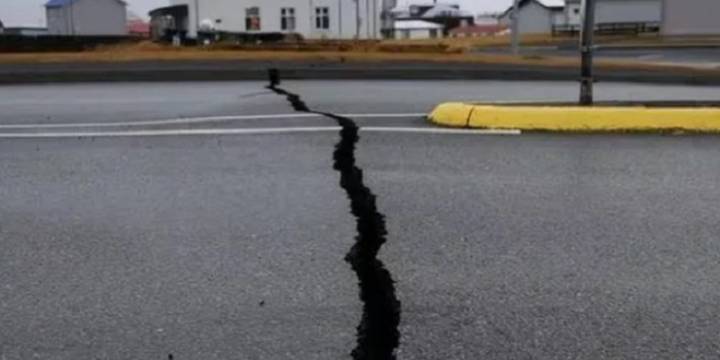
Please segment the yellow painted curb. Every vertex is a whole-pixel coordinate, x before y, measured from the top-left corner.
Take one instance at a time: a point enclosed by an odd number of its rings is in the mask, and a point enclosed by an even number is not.
[[[549,131],[656,131],[681,130],[703,132],[720,132],[720,108],[710,107],[654,107],[632,106],[601,106],[591,107],[569,106],[501,104],[475,104],[447,103],[438,106],[429,117],[433,123],[444,126],[477,128]]]
[[[437,106],[430,115],[429,117],[432,122],[442,126],[455,127],[466,127],[468,123],[474,105],[457,102],[451,102],[447,103],[443,103]]]

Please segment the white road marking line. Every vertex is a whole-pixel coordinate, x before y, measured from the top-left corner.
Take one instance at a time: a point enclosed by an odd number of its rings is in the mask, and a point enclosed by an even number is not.
[[[511,129],[464,129],[442,128],[437,128],[429,127],[425,128],[419,127],[361,127],[361,131],[370,132],[384,132],[407,133],[424,133],[431,134],[466,135],[470,134],[481,135],[520,135],[522,131]]]
[[[211,135],[242,135],[275,134],[307,133],[314,132],[338,132],[341,128],[337,126],[327,126],[325,127],[300,127],[266,128],[224,129],[191,129],[157,130],[119,131],[95,132],[67,132],[11,133],[0,133],[0,139],[43,138],[78,138],[101,137],[143,137],[166,136]],[[431,134],[462,135],[521,135],[520,130],[494,130],[426,128],[392,127],[361,127],[360,131],[367,132],[406,133]]]
[[[323,118],[324,116],[320,114],[308,113],[293,113],[291,114],[240,115],[214,116],[165,119],[118,122],[90,123],[61,123],[55,124],[49,123],[45,124],[41,123],[27,124],[0,124],[0,129],[23,129],[46,128],[64,128],[87,127],[117,127],[140,126],[170,125],[177,124],[190,124],[212,122],[251,120],[286,119],[305,118]],[[377,114],[340,114],[341,116],[353,118],[405,118],[424,117],[428,115],[424,113],[390,113],[388,114],[381,113]]]
[[[147,130],[125,131],[87,132],[60,132],[16,133],[0,133],[0,138],[76,138],[99,137],[140,137],[163,136],[205,135],[242,135],[265,134],[299,133],[306,132],[330,132],[339,131],[340,127],[308,127],[274,128],[225,129],[186,129],[164,130]]]
[[[350,113],[348,114],[339,114],[340,116],[354,118],[404,118],[427,117],[428,113],[377,113],[365,114],[357,113],[359,114]]]

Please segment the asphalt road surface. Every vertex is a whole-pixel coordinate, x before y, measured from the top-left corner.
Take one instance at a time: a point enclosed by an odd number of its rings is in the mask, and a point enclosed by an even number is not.
[[[596,50],[594,54],[597,58],[616,59],[624,59],[643,62],[698,66],[709,68],[720,68],[720,48],[674,48],[670,47],[666,48],[644,48],[640,47],[632,48],[619,48],[615,47],[603,48],[601,44]],[[578,57],[578,49],[559,49],[556,47],[525,47],[522,52],[526,55],[536,55],[557,56]],[[509,49],[493,49],[492,52],[508,53]]]
[[[363,313],[356,274],[345,259],[359,232],[334,162],[340,135],[337,121],[331,117],[295,111],[285,97],[269,91],[259,82],[232,83],[102,84],[0,87],[0,294],[0,359],[323,359],[350,359]],[[439,101],[455,99],[500,100],[573,100],[577,86],[571,83],[433,82],[285,82],[281,85],[313,110],[344,115],[361,127],[354,155],[387,226],[387,240],[377,257],[395,280],[394,294],[401,303],[397,359],[651,359],[716,358],[720,352],[717,336],[720,331],[720,237],[719,215],[720,148],[716,136],[493,134],[443,132],[429,126],[421,116]],[[675,99],[716,100],[720,89],[599,83],[597,94],[607,100]]]
[[[698,48],[694,49],[672,48],[666,48],[664,49],[600,49],[598,53],[599,57],[620,58],[629,58],[642,61],[653,61],[684,64],[704,64],[720,66],[720,48]]]
[[[720,68],[720,48],[684,48],[646,49],[604,49],[600,48],[596,54],[599,58],[618,59],[627,59],[636,61],[683,65],[700,66],[708,68]],[[578,51],[564,51],[563,53],[568,56],[577,56]]]

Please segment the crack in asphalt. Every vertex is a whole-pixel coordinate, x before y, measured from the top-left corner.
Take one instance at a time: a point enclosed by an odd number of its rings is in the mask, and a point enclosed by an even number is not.
[[[340,186],[346,193],[350,201],[351,212],[356,219],[357,234],[355,238],[356,242],[345,257],[345,261],[349,263],[358,278],[360,291],[359,297],[363,304],[363,312],[361,321],[357,328],[357,344],[351,354],[354,360],[387,360],[396,359],[395,351],[399,344],[400,335],[399,329],[401,305],[396,295],[394,282],[390,273],[377,257],[382,246],[386,241],[387,230],[384,216],[377,208],[376,197],[363,181],[363,171],[357,165],[355,154],[356,146],[359,140],[359,128],[352,119],[326,112],[316,111],[309,108],[299,95],[278,87],[280,82],[277,70],[270,70],[270,84],[267,88],[279,95],[284,95],[295,111],[318,114],[335,120],[340,127],[340,141],[335,145],[333,169],[340,173]]]

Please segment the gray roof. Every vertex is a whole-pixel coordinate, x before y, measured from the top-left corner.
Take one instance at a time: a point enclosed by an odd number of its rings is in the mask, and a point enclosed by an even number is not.
[[[529,2],[533,1],[545,8],[556,11],[563,10],[565,7],[566,0],[521,0],[519,4],[520,8],[527,5]],[[506,16],[512,12],[513,7],[512,5],[502,13],[500,17]]]
[[[50,8],[61,7],[72,4],[74,2],[78,0],[49,0],[44,6]],[[127,5],[127,3],[123,0],[114,0],[124,4],[122,5]]]

